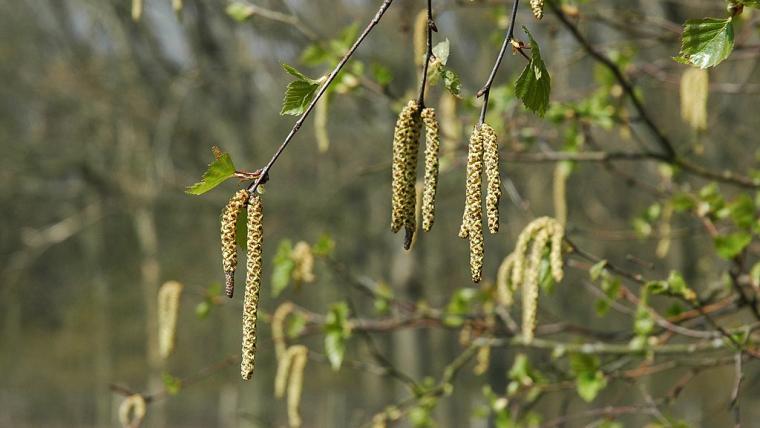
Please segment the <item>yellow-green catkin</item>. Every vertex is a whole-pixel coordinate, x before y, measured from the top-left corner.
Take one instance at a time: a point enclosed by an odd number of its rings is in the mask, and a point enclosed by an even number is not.
[[[243,335],[242,342],[241,375],[244,380],[248,380],[252,377],[255,365],[256,339],[256,327],[262,271],[263,220],[263,209],[260,195],[256,195],[249,202],[247,214],[247,261],[246,265],[247,271],[243,313]]]
[[[467,170],[466,193],[465,211],[459,236],[469,239],[470,249],[470,265],[472,282],[479,283],[482,276],[484,253],[484,242],[482,218],[482,187],[484,139],[481,128],[476,127],[471,135],[469,147]]]
[[[119,407],[118,416],[119,421],[123,428],[137,428],[141,425],[146,413],[146,402],[143,396],[139,394],[135,394],[130,396],[129,396],[123,400]]]
[[[303,387],[303,378],[305,366],[307,361],[308,349],[302,345],[296,345],[291,348],[295,348],[292,360],[288,385],[287,405],[289,426],[293,428],[301,427],[302,423],[299,410]]]
[[[131,14],[133,21],[138,22],[141,18],[143,10],[143,0],[132,0]]]
[[[404,247],[409,250],[416,227],[415,216],[415,188],[417,159],[419,147],[419,140],[422,124],[419,104],[411,99],[401,112],[396,123],[394,134],[392,172],[392,211],[391,228],[394,233],[399,231],[403,227],[405,231]]]
[[[157,313],[158,329],[159,353],[163,359],[168,358],[174,350],[176,334],[176,329],[180,298],[183,287],[178,281],[168,281],[159,288],[158,297],[158,315]]]
[[[523,284],[523,312],[522,335],[526,343],[531,342],[534,336],[536,325],[539,291],[539,281],[543,251],[549,239],[550,235],[548,229],[542,229],[536,235],[533,242],[530,255],[527,261],[528,265],[525,274],[525,278]]]
[[[172,4],[173,10],[177,13],[181,12],[181,11],[183,7],[183,0],[172,0]]]
[[[511,276],[515,263],[515,253],[511,253],[503,260],[498,269],[496,280],[496,300],[499,305],[510,307],[513,303],[514,289],[515,285],[511,281]]]
[[[272,338],[275,348],[275,353],[278,361],[285,355],[287,347],[284,324],[286,317],[295,310],[295,305],[291,302],[284,302],[274,312],[271,319],[271,324]]]
[[[230,199],[223,212],[221,218],[221,246],[223,263],[223,267],[225,275],[225,292],[228,297],[232,297],[234,290],[234,278],[237,265],[237,256],[236,225],[239,214],[249,197],[249,193],[245,189],[241,189]]]
[[[544,10],[544,0],[530,0],[530,6],[534,16],[537,20],[541,20],[543,18]]]
[[[311,283],[316,279],[313,271],[314,267],[314,257],[310,245],[303,241],[298,241],[291,252],[291,258],[295,265],[292,274],[292,279],[296,284]]]
[[[499,170],[499,155],[497,137],[494,129],[489,125],[484,123],[481,127],[483,136],[484,152],[483,158],[487,182],[486,210],[489,230],[492,233],[497,233],[499,229],[499,203],[501,196],[501,182]]]
[[[433,225],[435,218],[435,205],[439,168],[439,152],[440,148],[439,127],[434,108],[424,108],[421,114],[422,120],[425,127],[425,163],[424,186],[422,205],[422,227],[425,232],[430,231]]]

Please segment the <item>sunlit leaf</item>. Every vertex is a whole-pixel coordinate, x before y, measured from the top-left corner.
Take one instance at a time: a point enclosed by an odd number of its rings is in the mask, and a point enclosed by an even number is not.
[[[734,31],[732,17],[724,19],[708,18],[687,21],[684,26],[681,50],[677,61],[703,68],[714,67],[729,56],[734,46]]]
[[[551,89],[551,79],[541,56],[540,49],[537,43],[527,28],[522,27],[528,36],[531,49],[531,60],[518,79],[515,85],[515,93],[518,98],[521,99],[526,108],[543,117],[548,107]]]
[[[186,189],[186,193],[196,195],[201,195],[211,190],[226,180],[234,176],[235,171],[235,167],[229,154],[224,152],[220,155],[215,152],[216,158],[208,167],[206,171],[203,175],[200,182],[194,184]]]

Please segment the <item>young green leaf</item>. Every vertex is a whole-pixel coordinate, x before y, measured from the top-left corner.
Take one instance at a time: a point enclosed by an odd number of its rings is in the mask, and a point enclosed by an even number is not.
[[[234,176],[236,170],[229,153],[220,153],[216,158],[208,167],[206,171],[203,175],[200,182],[194,184],[186,189],[186,193],[196,195],[201,195],[211,190],[226,180]]]
[[[734,45],[734,31],[732,17],[724,19],[708,18],[687,21],[684,26],[680,55],[675,59],[679,62],[696,66],[704,69],[716,66],[730,55]]]
[[[719,236],[715,238],[714,242],[716,250],[721,257],[728,260],[732,259],[738,255],[748,246],[752,239],[752,236],[746,232],[738,232],[732,234]]]
[[[288,84],[285,94],[280,115],[301,115],[309,104],[313,99],[317,90],[321,84],[321,80],[311,79],[288,64],[283,64],[283,69],[289,74],[298,79]]]
[[[272,278],[272,294],[275,298],[287,287],[290,281],[292,273],[295,267],[295,262],[292,260],[291,255],[293,246],[290,240],[285,239],[280,242],[273,261],[274,267]]]
[[[342,364],[344,357],[347,339],[350,335],[351,331],[348,322],[349,308],[345,302],[340,302],[332,305],[326,317],[325,330],[325,352],[333,370],[339,370]]]
[[[226,9],[226,12],[230,17],[239,22],[242,22],[246,20],[254,14],[254,8],[249,4],[243,3],[245,2],[236,1],[229,4]]]
[[[527,108],[540,116],[544,115],[549,105],[549,100],[551,89],[551,78],[542,59],[539,46],[527,28],[523,27],[524,31],[528,34],[531,50],[531,60],[519,77],[515,85],[515,95],[520,99]]]

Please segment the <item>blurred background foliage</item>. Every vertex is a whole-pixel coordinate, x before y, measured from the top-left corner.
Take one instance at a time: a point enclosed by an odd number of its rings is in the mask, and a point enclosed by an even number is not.
[[[149,404],[145,426],[286,426],[286,406],[272,396],[276,361],[267,319],[280,303],[290,300],[316,313],[327,314],[338,301],[353,314],[381,317],[388,305],[381,299],[369,299],[349,283],[354,279],[419,305],[467,314],[474,290],[469,281],[467,243],[456,237],[463,203],[465,142],[478,111],[473,95],[487,78],[504,31],[509,1],[435,1],[437,41],[451,41],[447,67],[461,78],[461,99],[448,94],[440,85],[431,88],[427,103],[438,108],[445,140],[437,220],[433,232],[420,235],[412,252],[403,252],[400,237],[389,233],[390,149],[395,115],[418,86],[412,29],[425,1],[398,0],[359,51],[319,112],[312,117],[273,170],[265,195],[265,278],[256,373],[252,382],[241,382],[235,364],[224,364],[239,352],[241,299],[222,300],[218,218],[225,201],[239,186],[231,180],[199,198],[184,193],[212,159],[212,145],[230,153],[238,169],[262,168],[292,125],[292,117],[279,115],[284,89],[292,79],[280,66],[287,62],[313,79],[325,74],[377,8],[378,0],[255,0],[256,13],[232,9],[224,0],[187,0],[176,14],[170,1],[146,0],[141,20],[133,21],[127,0],[0,1],[0,196],[4,225],[0,232],[0,425],[9,427],[114,426],[121,396],[112,383],[145,393],[166,390],[178,394]],[[523,227],[538,215],[555,215],[554,175],[566,174],[568,236],[586,251],[662,280],[674,269],[701,295],[724,288],[727,267],[697,219],[673,213],[675,202],[661,194],[676,188],[696,195],[709,181],[654,162],[559,164],[507,156],[501,232],[486,238],[486,288]],[[701,0],[592,0],[566,4],[580,9],[580,27],[594,46],[609,55],[633,81],[654,118],[681,152],[717,171],[732,170],[749,176],[758,166],[756,116],[758,81],[757,14],[743,14],[744,45],[711,73],[707,126],[691,126],[680,119],[679,82],[687,67],[671,60],[679,51],[681,25],[686,19],[725,14],[724,2]],[[521,57],[508,55],[498,76],[488,120],[497,129],[506,152],[637,151],[641,143],[636,115],[626,107],[619,84],[586,54],[550,12],[541,24],[533,21],[526,6],[519,17],[538,39],[553,81],[552,104],[544,120],[524,111],[510,86],[525,65]],[[355,334],[348,341],[342,370],[333,372],[322,348],[323,335],[316,331],[297,340],[314,350],[306,370],[301,411],[305,426],[360,426],[387,405],[410,395],[404,386],[357,363],[375,352]],[[486,373],[476,377],[469,366],[430,416],[422,405],[404,424],[424,424],[431,416],[439,426],[507,426],[494,411],[509,382],[528,374],[513,349],[494,349]],[[372,334],[376,347],[390,362],[415,378],[440,378],[443,368],[462,351],[460,322],[440,328],[418,328]],[[540,303],[540,320],[546,324],[581,325],[614,338],[631,330],[631,318],[614,312],[598,315],[585,268],[569,270],[564,283]],[[668,410],[668,416],[695,426],[730,426],[733,365],[700,372]],[[168,279],[184,283],[175,355],[163,362],[157,350],[156,292]],[[646,402],[646,397],[665,394],[689,368],[635,381],[610,381],[593,407]],[[571,385],[532,403],[530,413],[545,420],[590,408]],[[288,250],[300,240],[318,246],[314,281],[292,282]],[[758,370],[748,363],[742,393],[744,421],[760,418]],[[723,184],[703,190],[702,203],[746,199],[755,204],[755,192]],[[597,373],[599,360],[572,360],[569,371]],[[555,365],[548,352],[527,352],[532,367]],[[643,426],[653,415],[623,415],[624,426]],[[593,417],[561,426],[586,426]],[[177,380],[198,377],[198,382],[177,385]],[[738,314],[728,326],[747,321]]]

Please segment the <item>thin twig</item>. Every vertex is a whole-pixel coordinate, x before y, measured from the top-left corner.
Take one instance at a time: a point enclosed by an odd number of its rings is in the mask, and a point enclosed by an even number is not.
[[[384,14],[390,6],[393,0],[384,0],[380,7],[375,15],[351,47],[344,55],[328,76],[305,111],[295,123],[283,142],[263,169],[260,177],[248,187],[248,192],[253,196],[256,190],[262,182],[268,179],[269,172],[280,156],[288,146],[320,99],[345,65],[360,45],[379,22]]]
[[[437,30],[436,26],[433,19],[432,8],[432,0],[427,0],[427,12],[426,35],[426,51],[425,55],[421,81],[418,98],[418,104],[421,110],[425,105],[424,101],[425,95],[425,91],[427,83],[427,79],[429,64],[433,55],[432,48],[432,32]]]

